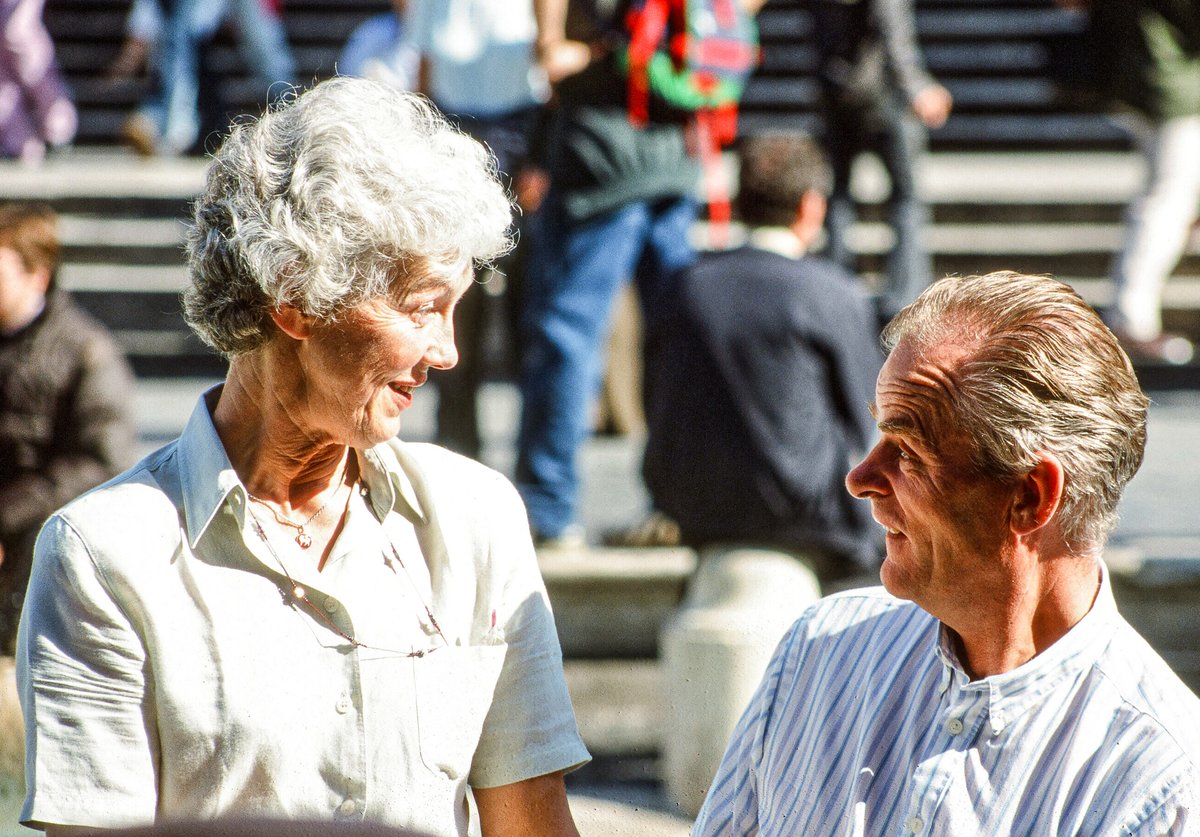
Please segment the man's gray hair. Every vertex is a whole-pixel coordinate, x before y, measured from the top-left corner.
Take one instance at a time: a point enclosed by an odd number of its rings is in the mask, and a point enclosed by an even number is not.
[[[949,277],[934,283],[888,325],[882,336],[889,351],[906,338],[919,347],[950,340],[964,345],[969,353],[958,369],[959,382],[953,407],[962,428],[973,439],[975,464],[981,473],[1003,479],[1021,477],[1034,468],[1038,451],[1052,452],[1064,464],[1065,476],[1064,494],[1058,514],[1069,547],[1081,552],[1101,547],[1117,521],[1116,509],[1123,489],[1141,465],[1145,448],[1147,399],[1139,385],[1130,362],[1109,329],[1071,287],[1049,277],[997,272],[981,276]]]
[[[183,293],[184,315],[196,334],[227,357],[259,348],[273,332],[270,311],[285,303],[319,319],[332,319],[358,303],[391,294],[400,297],[432,269],[489,262],[509,249],[512,208],[496,176],[495,159],[482,145],[450,126],[424,98],[361,78],[336,78],[321,83],[283,103],[258,119],[235,126],[212,161],[203,193],[196,202],[187,244],[191,285]]]

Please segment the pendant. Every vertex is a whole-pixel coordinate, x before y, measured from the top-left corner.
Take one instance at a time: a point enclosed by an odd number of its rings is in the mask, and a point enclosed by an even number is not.
[[[308,549],[312,544],[312,538],[306,533],[300,530],[295,539],[301,549]]]

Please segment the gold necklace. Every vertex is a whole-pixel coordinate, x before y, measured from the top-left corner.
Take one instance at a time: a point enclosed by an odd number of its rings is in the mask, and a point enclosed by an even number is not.
[[[305,531],[306,527],[324,511],[340,491],[341,486],[344,482],[349,462],[349,457],[347,457],[337,487],[316,512],[311,515],[302,523],[297,523],[280,514],[269,502],[252,494],[247,489],[246,494],[249,499],[267,508],[272,514],[277,523],[296,529],[297,533],[294,539],[300,548],[306,550],[310,548],[313,542],[312,537]]]

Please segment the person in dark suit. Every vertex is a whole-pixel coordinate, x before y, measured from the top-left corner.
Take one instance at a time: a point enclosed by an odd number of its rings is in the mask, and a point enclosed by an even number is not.
[[[805,254],[821,233],[832,176],[817,144],[800,133],[769,133],[748,138],[742,145],[737,208],[750,233],[745,247],[706,255],[681,275],[678,293],[658,329],[648,336],[653,363],[648,368],[648,436],[642,472],[656,509],[678,521],[684,543],[698,547],[720,542],[765,544],[796,551],[812,559],[821,579],[876,565],[881,549],[867,504],[846,495],[841,482],[850,462],[869,447],[875,428],[863,405],[869,402],[881,362],[873,304],[855,277],[833,262]]]

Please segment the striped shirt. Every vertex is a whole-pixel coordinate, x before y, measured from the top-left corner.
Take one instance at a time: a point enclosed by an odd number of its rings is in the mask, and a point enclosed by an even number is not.
[[[1003,674],[971,681],[958,661],[945,629],[928,613],[877,588],[833,595],[809,608],[781,642],[758,689],[737,726],[692,834],[702,835],[1176,835],[1200,833],[1200,701],[1117,613],[1106,570],[1094,607],[1071,631],[1026,664]]]

